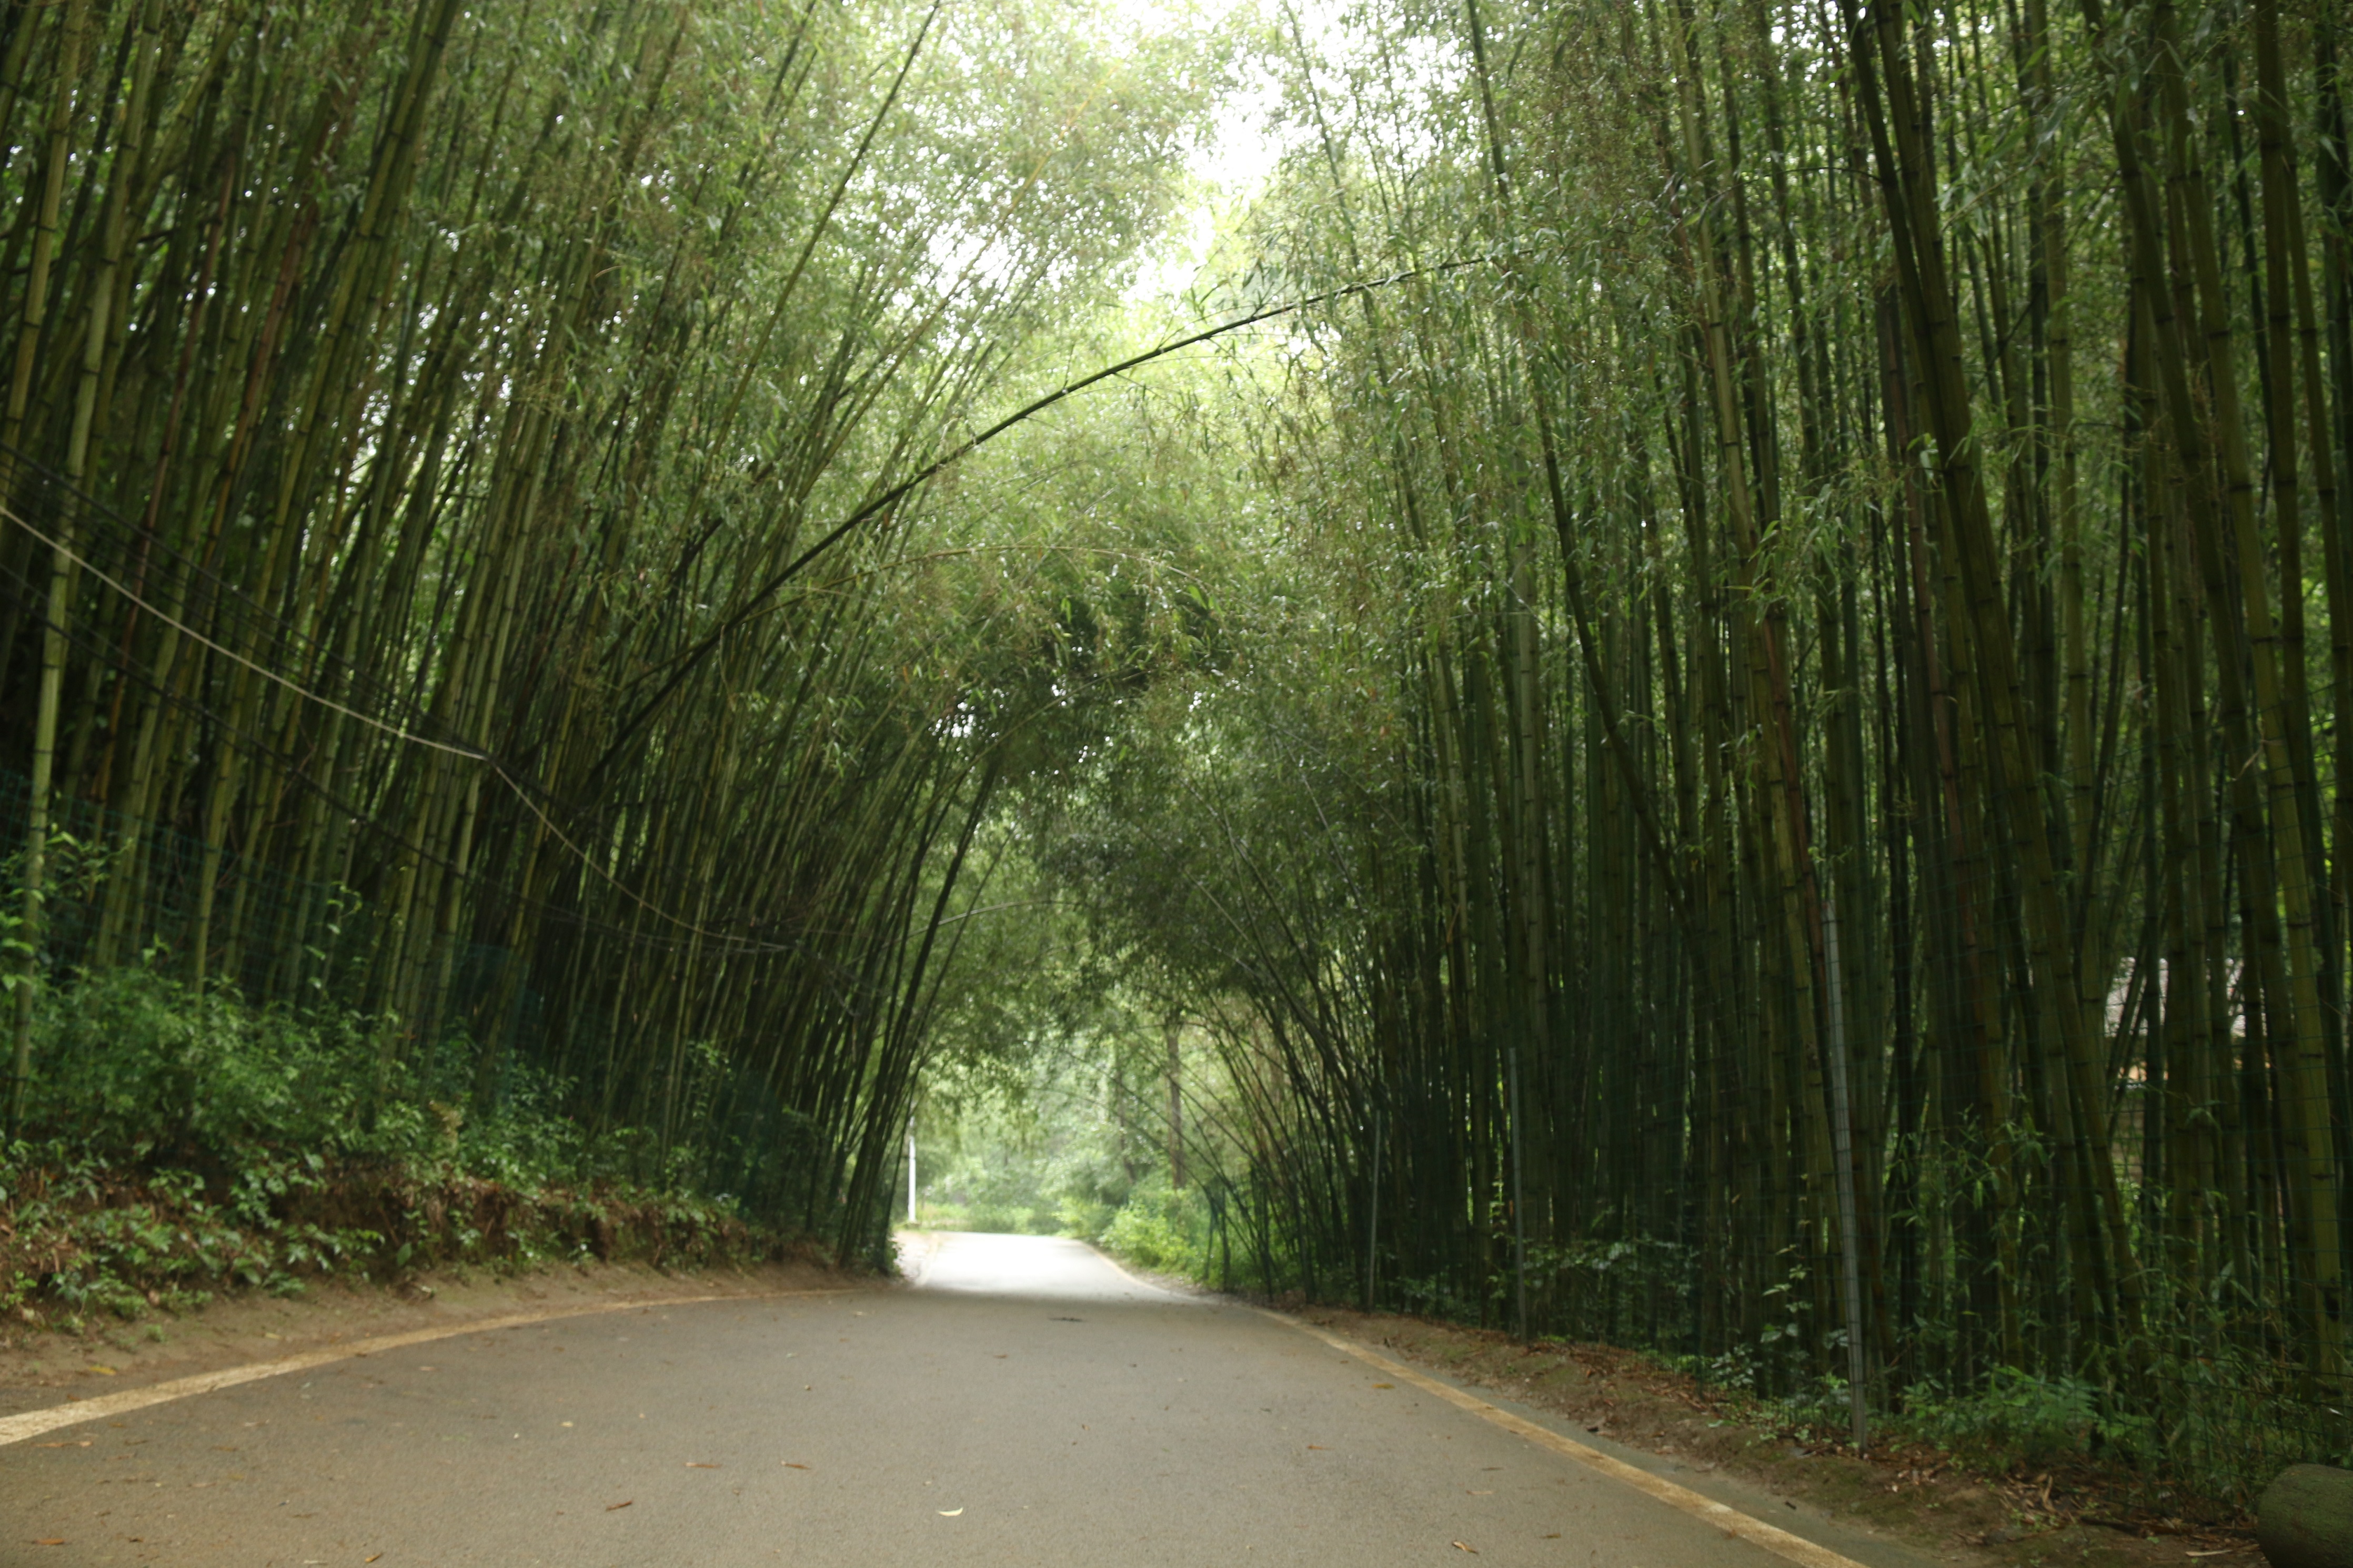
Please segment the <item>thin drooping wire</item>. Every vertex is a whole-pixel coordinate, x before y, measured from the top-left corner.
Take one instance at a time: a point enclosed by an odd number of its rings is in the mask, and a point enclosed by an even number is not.
[[[276,684],[298,697],[356,721],[396,740],[485,764],[579,863],[654,916],[731,953],[800,952],[800,944],[754,942],[711,931],[672,914],[626,884],[575,843],[533,798],[532,793],[492,753],[424,735],[335,700],[220,644],[164,610],[6,505],[0,503],[0,517],[16,525],[36,541],[117,593],[126,601],[209,650]],[[480,879],[434,851],[410,842],[311,778],[290,759],[277,757],[280,766],[338,808],[368,824],[393,843],[472,881]],[[259,749],[270,750],[257,736],[239,737]],[[559,907],[544,900],[535,900],[552,910]],[[226,723],[219,714],[207,710],[208,716]],[[46,616],[37,612],[36,619],[47,626]],[[111,647],[98,650],[111,657]]]
[[[1505,252],[1491,252],[1406,268],[1262,308],[1156,346],[1067,383],[1018,408],[933,459],[910,477],[863,505],[759,586],[730,617],[684,655],[665,684],[625,722],[588,775],[593,782],[631,734],[655,713],[714,648],[761,610],[773,595],[863,523],[883,513],[952,466],[1021,423],[1079,393],[1160,359],[1253,325],[1410,280],[1528,258],[1557,247],[1537,247]],[[139,607],[201,645],[304,700],[350,718],[396,740],[483,763],[569,854],[586,868],[659,920],[700,939],[741,952],[798,951],[795,945],[749,943],[675,915],[625,884],[571,838],[495,756],[480,748],[437,740],[339,702],[221,645],[159,608],[11,509],[0,504],[0,515]],[[100,511],[87,497],[74,490],[75,499]]]
[[[461,757],[497,764],[486,752],[414,732],[322,695],[216,641],[152,603],[6,505],[0,502],[0,517],[14,523],[37,542],[120,595],[126,601],[206,648],[305,700],[352,719],[398,740]]]
[[[1523,259],[1561,248],[1557,244],[1493,252],[1405,268],[1263,308],[1162,344],[1064,384],[1024,405],[933,459],[911,476],[862,505],[759,586],[722,624],[680,658],[670,678],[620,727],[587,774],[591,782],[602,774],[631,736],[661,708],[699,665],[731,635],[757,615],[769,597],[860,526],[887,511],[949,468],[1018,425],[1082,391],[1166,356],[1252,325],[1420,278]]]

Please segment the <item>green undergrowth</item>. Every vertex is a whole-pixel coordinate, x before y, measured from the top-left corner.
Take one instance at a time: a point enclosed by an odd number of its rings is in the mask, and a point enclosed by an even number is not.
[[[2306,1439],[2281,1428],[2274,1409],[2232,1409],[2220,1400],[2177,1401],[2169,1416],[2152,1417],[2124,1408],[2116,1392],[2083,1380],[1997,1367],[1978,1387],[1953,1392],[1925,1383],[1907,1388],[1893,1407],[1883,1395],[1873,1399],[1869,1447],[1883,1462],[1968,1474],[1990,1486],[2037,1529],[2079,1520],[2113,1528],[2234,1527],[2242,1525],[2257,1492],[2285,1466],[2314,1457]],[[1845,1381],[1826,1376],[1794,1393],[1766,1394],[1725,1375],[1722,1359],[1613,1348],[1608,1353],[1666,1375],[1690,1378],[1697,1393],[1725,1415],[1798,1446],[1800,1452],[1850,1451],[1852,1408]]]
[[[1150,1270],[1208,1280],[1214,1261],[1208,1206],[1198,1188],[1172,1189],[1156,1173],[1137,1184],[1095,1238],[1106,1249],[1124,1260]]]
[[[0,1313],[21,1322],[74,1329],[99,1317],[185,1310],[226,1290],[295,1293],[331,1276],[391,1281],[428,1268],[621,1260],[688,1268],[779,1259],[796,1250],[786,1234],[748,1215],[730,1195],[701,1191],[679,1173],[696,1168],[690,1150],[658,1158],[646,1133],[631,1128],[594,1134],[562,1111],[562,1084],[512,1066],[487,1110],[469,1110],[475,1053],[461,1041],[385,1066],[380,1023],[353,1014],[249,1006],[221,994],[201,995],[150,970],[132,968],[83,977],[38,997],[28,1112],[21,1136],[0,1145]]]

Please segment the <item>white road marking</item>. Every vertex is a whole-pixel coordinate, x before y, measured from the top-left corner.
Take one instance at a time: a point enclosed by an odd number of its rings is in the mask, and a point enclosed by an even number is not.
[[[719,1300],[747,1301],[845,1294],[845,1289],[781,1291],[759,1296],[720,1295],[605,1303],[484,1319],[381,1336],[277,1360],[190,1376],[0,1418],[0,1446],[10,1445],[61,1428],[251,1382],[468,1333],[485,1332],[564,1319],[640,1309],[666,1308]]]

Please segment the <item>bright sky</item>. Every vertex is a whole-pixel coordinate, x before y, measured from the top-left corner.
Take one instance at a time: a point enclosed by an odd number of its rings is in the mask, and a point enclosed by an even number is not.
[[[1195,189],[1190,205],[1172,223],[1167,238],[1139,268],[1127,297],[1133,302],[1182,302],[1208,261],[1221,229],[1229,226],[1259,194],[1278,163],[1311,134],[1305,126],[1273,122],[1283,95],[1274,74],[1261,67],[1218,105],[1190,163]],[[1251,8],[1286,35],[1295,16],[1299,34],[1316,56],[1315,76],[1345,143],[1351,106],[1344,90],[1335,103],[1333,73],[1363,68],[1377,54],[1379,80],[1407,106],[1442,91],[1464,66],[1452,42],[1428,35],[1373,38],[1362,30],[1366,21],[1354,0],[1111,0],[1106,13],[1143,34],[1205,32]],[[1402,123],[1388,124],[1385,134],[1412,136],[1410,113]]]
[[[1271,78],[1263,76],[1224,98],[1189,163],[1196,188],[1190,206],[1174,222],[1164,244],[1140,266],[1127,296],[1134,301],[1175,300],[1183,298],[1209,258],[1221,219],[1234,216],[1259,193],[1287,149],[1286,136],[1271,122],[1281,95]],[[1112,11],[1139,32],[1208,31],[1255,0],[1114,0]],[[1317,22],[1337,19],[1339,6],[1331,0],[1306,0],[1304,14]]]

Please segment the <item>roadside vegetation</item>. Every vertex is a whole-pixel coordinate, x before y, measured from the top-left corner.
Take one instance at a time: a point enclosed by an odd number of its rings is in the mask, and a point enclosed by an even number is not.
[[[795,1227],[716,1184],[747,1173],[757,1155],[738,1148],[672,1147],[656,1167],[645,1131],[623,1128],[593,1137],[563,1111],[565,1085],[522,1067],[488,1118],[466,1113],[472,1056],[456,1047],[407,1059],[387,1081],[373,1048],[371,1021],[357,1016],[246,1005],[140,965],[93,975],[43,1003],[35,1018],[36,1059],[42,1070],[19,1135],[0,1149],[0,1319],[6,1326],[80,1331],[196,1309],[225,1290],[297,1294],[325,1279],[394,1283],[451,1267],[511,1270],[559,1263],[632,1260],[671,1268],[747,1263],[784,1257]]]
[[[1652,1454],[1672,1479],[1705,1488],[1708,1476],[1745,1482],[1791,1507],[1864,1526],[1920,1551],[2031,1568],[2061,1560],[2093,1568],[2170,1568],[2190,1552],[2217,1557],[2253,1552],[2253,1531],[2236,1501],[2168,1476],[2152,1477],[2089,1441],[2093,1413],[2080,1394],[2011,1390],[1991,1426],[1973,1408],[1928,1407],[1892,1421],[1862,1455],[1849,1445],[1843,1411],[1756,1398],[1655,1355],[1604,1345],[1545,1340],[1530,1344],[1503,1331],[1428,1320],[1308,1308],[1311,1320],[1565,1421],[1570,1433]]]

